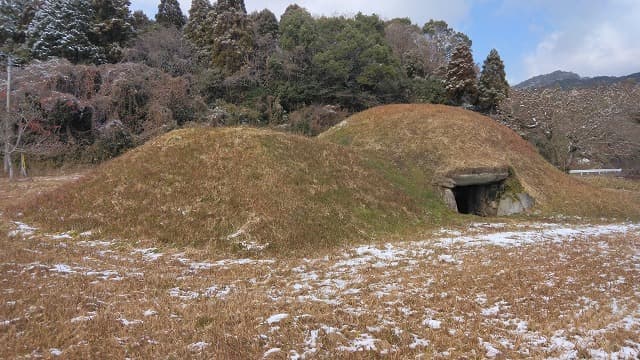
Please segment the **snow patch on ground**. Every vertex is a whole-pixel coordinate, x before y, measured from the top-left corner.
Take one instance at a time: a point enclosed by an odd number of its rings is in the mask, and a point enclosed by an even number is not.
[[[461,244],[467,246],[476,246],[491,245],[504,247],[519,246],[547,241],[556,242],[568,241],[582,237],[590,237],[631,232],[640,232],[640,224],[630,224],[589,225],[549,224],[536,224],[531,226],[538,229],[523,231],[505,231],[486,234],[481,234],[451,237],[443,237],[438,240],[440,245],[446,247],[455,244]]]
[[[224,299],[228,295],[235,289],[235,285],[230,285],[222,286],[214,285],[208,288],[207,288],[202,291],[184,290],[178,287],[171,288],[169,291],[169,295],[173,297],[177,297],[186,300],[192,300],[196,299],[200,297],[210,298],[215,297],[215,298]]]
[[[247,251],[261,251],[267,248],[270,244],[271,243],[260,243],[253,241],[241,241],[237,243],[240,247]]]
[[[458,262],[452,255],[447,254],[443,254],[438,256],[438,260],[441,262],[452,264],[459,264],[459,260]]]
[[[409,346],[410,349],[414,349],[420,347],[425,347],[429,346],[430,342],[428,340],[421,338],[418,336],[412,333],[413,341]]]
[[[201,341],[199,342],[193,343],[187,346],[187,349],[192,352],[200,352],[204,350],[206,348],[210,346],[210,343],[204,342],[205,341]]]
[[[432,329],[440,329],[441,327],[442,321],[437,320],[429,318],[426,318],[428,319],[423,320],[422,324]]]
[[[119,318],[117,319],[122,325],[127,326],[129,326],[143,324],[143,321],[138,319],[130,320],[123,318]]]
[[[14,237],[18,237],[19,236],[25,238],[34,235],[37,229],[37,228],[33,227],[21,222],[14,221],[13,223],[15,227],[15,229],[8,232],[8,236],[12,238]]]
[[[50,271],[65,274],[72,274],[77,272],[74,270],[69,266],[65,264],[56,264],[51,268],[49,269]]]
[[[375,351],[377,350],[376,346],[376,342],[380,340],[373,337],[367,333],[363,333],[356,338],[350,341],[349,345],[337,347],[337,351],[355,352],[364,351]]]
[[[281,348],[273,348],[268,350],[264,353],[263,358],[266,358],[273,354],[281,352]]]
[[[289,317],[289,314],[285,313],[279,313],[281,314],[276,314],[269,317],[266,321],[266,323],[270,325],[276,323],[280,322],[280,321]]]
[[[158,248],[153,247],[155,248],[137,249],[131,252],[132,255],[137,254],[142,254],[143,259],[146,261],[155,261],[159,259],[163,254],[159,252]]]
[[[494,358],[500,354],[501,352],[490,343],[489,342],[485,342],[482,338],[478,338],[478,340],[479,344],[485,348],[486,353],[486,357],[490,358]]]
[[[65,233],[50,235],[48,235],[51,239],[56,240],[69,239],[73,239],[73,237],[69,232],[65,232]]]
[[[63,354],[63,352],[59,349],[55,348],[51,348],[49,351],[52,356],[59,356]]]
[[[96,314],[95,312],[90,312],[86,315],[80,316],[75,317],[70,320],[71,323],[75,323],[89,321],[95,318]]]

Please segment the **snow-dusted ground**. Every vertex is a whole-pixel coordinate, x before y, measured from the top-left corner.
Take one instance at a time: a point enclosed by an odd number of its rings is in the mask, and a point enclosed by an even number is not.
[[[257,314],[254,324],[255,340],[263,350],[262,357],[299,359],[325,357],[340,353],[351,353],[383,356],[392,354],[446,358],[464,355],[483,358],[520,357],[574,359],[587,357],[601,359],[640,359],[640,224],[577,225],[550,223],[529,223],[516,225],[503,223],[476,223],[462,229],[441,229],[422,241],[382,243],[350,247],[321,257],[300,259],[241,259],[193,260],[187,255],[153,247],[127,248],[117,240],[97,238],[93,233],[40,234],[33,226],[15,222],[8,235],[14,242],[40,236],[44,245],[67,249],[75,246],[85,252],[81,262],[66,262],[61,258],[40,257],[42,249],[32,248],[34,261],[22,264],[5,260],[3,278],[28,273],[32,279],[51,277],[88,278],[93,284],[134,280],[143,285],[150,271],[164,270],[171,281],[162,295],[148,293],[143,297],[166,296],[186,310],[205,301],[244,302]],[[137,314],[126,316],[116,311],[111,316],[124,327],[135,329],[155,321],[163,322],[162,300],[157,300],[154,309],[142,304]],[[210,352],[216,339],[204,338],[185,344],[185,350],[192,353]],[[77,325],[96,320],[98,311],[79,311],[66,322]],[[27,319],[26,315],[0,317],[0,331]],[[5,288],[0,295],[7,308],[15,307],[18,299],[11,299],[15,289]],[[65,355],[64,343],[47,349],[52,356]],[[599,273],[586,276],[592,266],[603,265]],[[593,319],[593,314],[607,314],[606,318]],[[518,288],[504,288],[505,283]],[[171,313],[168,319],[179,317]]]

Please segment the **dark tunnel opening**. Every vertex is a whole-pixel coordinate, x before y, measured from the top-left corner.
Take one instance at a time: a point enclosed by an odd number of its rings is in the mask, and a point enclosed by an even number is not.
[[[456,202],[459,213],[466,214],[472,214],[480,216],[496,216],[497,205],[503,186],[504,181],[503,181],[489,183],[464,186],[457,186],[452,189]]]

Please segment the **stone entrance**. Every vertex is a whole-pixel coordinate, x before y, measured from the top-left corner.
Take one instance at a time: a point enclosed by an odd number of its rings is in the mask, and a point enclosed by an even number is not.
[[[438,183],[442,190],[445,202],[451,209],[464,214],[472,214],[480,216],[506,216],[523,212],[530,208],[534,205],[534,201],[522,188],[516,178],[512,176],[508,168],[490,169],[457,171],[442,179]]]

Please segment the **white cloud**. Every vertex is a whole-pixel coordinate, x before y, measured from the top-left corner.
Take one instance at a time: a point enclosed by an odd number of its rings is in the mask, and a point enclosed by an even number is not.
[[[576,72],[583,76],[611,75],[618,76],[640,71],[640,41],[636,38],[640,31],[640,2],[636,0],[614,0],[607,2],[588,2],[569,9],[565,7],[555,14],[553,22],[555,30],[545,35],[534,50],[524,57],[524,66],[528,76],[532,76],[551,72],[559,69]],[[553,5],[547,4],[551,7],[548,11],[553,11]]]

